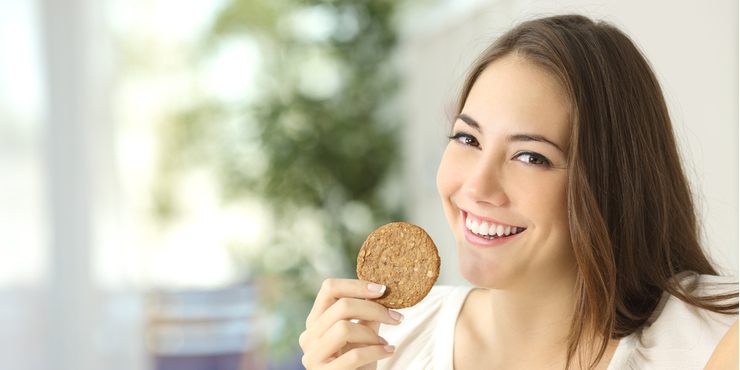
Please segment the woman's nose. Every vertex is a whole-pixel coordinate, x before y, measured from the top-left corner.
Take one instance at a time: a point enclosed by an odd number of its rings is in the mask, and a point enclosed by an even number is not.
[[[481,163],[470,175],[464,183],[464,192],[469,199],[477,203],[487,203],[491,205],[500,207],[506,205],[509,200],[502,185],[502,177],[500,171],[496,171],[490,166]]]

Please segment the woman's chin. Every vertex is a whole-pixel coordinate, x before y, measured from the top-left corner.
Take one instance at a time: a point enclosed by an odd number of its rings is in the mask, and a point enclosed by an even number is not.
[[[506,285],[505,281],[507,280],[503,273],[502,269],[494,263],[484,263],[478,259],[472,258],[466,258],[463,256],[458,256],[458,266],[461,274],[466,281],[475,286],[478,287],[494,289],[500,289]]]

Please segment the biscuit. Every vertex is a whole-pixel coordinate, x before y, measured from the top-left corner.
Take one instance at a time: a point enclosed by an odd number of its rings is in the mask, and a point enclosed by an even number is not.
[[[398,222],[382,226],[369,235],[358,254],[357,263],[357,274],[359,279],[386,285],[386,290],[384,295],[374,301],[393,309],[410,307],[421,301],[429,292],[439,276],[440,258],[436,247],[430,236],[421,228],[415,225],[402,222]]]

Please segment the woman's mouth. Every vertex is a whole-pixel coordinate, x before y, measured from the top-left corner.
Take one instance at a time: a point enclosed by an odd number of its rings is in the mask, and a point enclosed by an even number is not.
[[[489,221],[476,220],[466,213],[466,227],[476,236],[492,240],[515,235],[523,232],[526,228],[508,225],[500,224]]]

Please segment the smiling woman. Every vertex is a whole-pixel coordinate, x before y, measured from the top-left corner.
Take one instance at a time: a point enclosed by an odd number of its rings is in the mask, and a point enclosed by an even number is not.
[[[517,285],[519,289],[552,291],[542,281],[558,287],[565,278],[570,286],[574,285],[572,272],[577,264],[570,241],[566,199],[567,157],[562,149],[568,146],[571,125],[564,93],[556,93],[560,87],[545,71],[521,58],[513,56],[496,61],[482,73],[471,90],[463,110],[454,124],[452,139],[445,152],[438,173],[437,181],[447,217],[457,238],[459,266],[463,276],[475,286],[503,289]],[[488,238],[492,224],[497,229],[516,228],[518,233],[504,237]]]
[[[384,289],[362,281],[330,280],[321,288],[301,339],[306,368],[478,369],[483,362],[490,369],[696,369],[704,367],[723,336],[736,344],[737,330],[729,330],[737,320],[737,284],[734,279],[720,277],[699,243],[699,229],[689,186],[681,165],[667,108],[659,85],[646,60],[625,34],[613,27],[575,14],[531,20],[513,29],[491,45],[473,67],[464,86],[450,140],[438,170],[437,183],[447,218],[456,238],[460,272],[476,289],[464,287],[435,287],[423,302],[398,314],[366,299],[378,298]],[[737,367],[736,356],[714,356],[729,359],[729,365]]]

